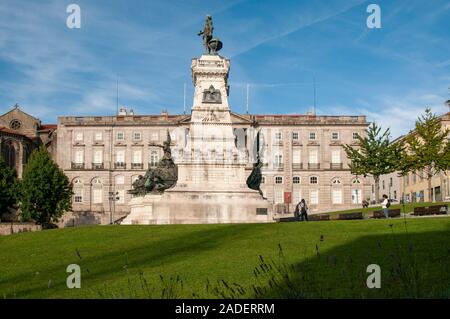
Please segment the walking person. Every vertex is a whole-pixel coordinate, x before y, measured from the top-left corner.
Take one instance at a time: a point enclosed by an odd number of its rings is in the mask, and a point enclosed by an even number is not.
[[[308,221],[308,217],[307,213],[308,211],[308,207],[305,200],[303,199],[302,199],[299,204],[300,214],[300,220],[303,221]]]
[[[382,205],[383,212],[386,218],[389,218],[389,212],[390,202],[387,195],[385,194],[383,194],[383,198]]]
[[[295,206],[294,215],[294,219],[297,221],[301,220],[300,219],[300,202]]]

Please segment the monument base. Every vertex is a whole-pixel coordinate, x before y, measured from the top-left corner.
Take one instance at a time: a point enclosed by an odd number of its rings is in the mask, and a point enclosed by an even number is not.
[[[252,190],[242,191],[208,191],[210,192],[169,189],[160,195],[149,194],[143,197],[135,197],[130,201],[131,213],[123,220],[122,225],[140,224],[144,225],[155,224],[198,224],[233,223],[261,223],[274,222],[272,214],[272,205],[256,191]]]

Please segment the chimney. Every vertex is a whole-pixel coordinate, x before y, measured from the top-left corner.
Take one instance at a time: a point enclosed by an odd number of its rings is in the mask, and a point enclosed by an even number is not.
[[[123,106],[122,106],[119,111],[118,115],[120,116],[124,116],[127,115],[126,108]]]
[[[161,115],[165,117],[166,118],[167,118],[169,114],[168,113],[167,109],[163,109],[161,112]]]

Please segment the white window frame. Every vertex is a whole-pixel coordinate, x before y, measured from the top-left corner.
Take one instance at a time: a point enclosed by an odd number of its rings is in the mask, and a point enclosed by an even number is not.
[[[300,202],[302,198],[302,193],[301,189],[294,189],[293,192],[292,196],[293,204],[296,204]]]
[[[299,149],[294,149],[292,153],[292,160],[293,164],[300,164],[302,162],[301,159],[301,150]]]
[[[84,191],[83,187],[74,187],[74,200],[73,198],[74,203],[83,203]]]
[[[124,141],[125,139],[125,132],[121,131],[120,131],[116,133],[116,140],[120,141]]]
[[[331,139],[334,140],[338,140],[340,139],[340,135],[339,132],[332,132],[331,135]],[[338,136],[334,137],[336,133],[336,135]]]
[[[94,132],[94,141],[102,141],[103,139],[103,133],[98,131],[96,132]]]
[[[332,189],[332,204],[342,204],[342,189],[338,188],[339,189]]]
[[[93,163],[96,164],[102,164],[103,162],[103,149],[94,149],[93,152]]]
[[[115,158],[115,162],[118,163],[125,163],[125,159],[126,155],[125,150],[119,149],[120,150],[116,150]]]
[[[142,150],[133,150],[132,157],[132,163],[135,164],[142,164]]]
[[[317,190],[310,190],[310,204],[315,205],[319,204],[319,191]]]
[[[276,204],[280,204],[284,202],[283,194],[283,190],[277,189],[275,191],[274,197],[274,201]]]
[[[341,162],[341,151],[339,150],[333,150],[331,154],[331,163],[334,164],[340,164]]]
[[[319,163],[318,154],[318,150],[309,150],[308,156],[309,160],[309,162],[307,163],[313,164],[317,164]]]
[[[277,131],[274,133],[274,137],[276,141],[281,141],[283,137],[281,136],[283,136],[282,131]]]
[[[124,185],[125,183],[125,176],[123,175],[116,175],[115,178],[115,184],[118,185]]]
[[[351,194],[352,204],[361,204],[362,202],[362,190],[358,188],[355,188],[351,190]]]
[[[136,132],[133,132],[133,141],[141,141],[142,139],[142,132],[138,131],[134,131]]]
[[[149,166],[152,167],[156,166],[156,165],[159,161],[159,153],[158,151],[154,149],[150,149],[149,162]]]
[[[310,141],[315,141],[317,138],[317,133],[315,132],[309,132],[309,136],[308,137]]]
[[[74,163],[79,164],[84,164],[84,149],[79,148],[74,150]]]
[[[281,176],[275,176],[274,180],[275,184],[283,184],[283,177]],[[279,181],[281,182],[276,182]]]
[[[317,185],[318,183],[318,177],[316,176],[310,176],[309,179],[309,184]],[[315,182],[312,181],[316,180],[315,181]]]

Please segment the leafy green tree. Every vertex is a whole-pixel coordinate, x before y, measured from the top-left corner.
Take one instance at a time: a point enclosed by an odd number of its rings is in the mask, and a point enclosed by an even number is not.
[[[427,108],[424,114],[419,117],[415,124],[415,130],[405,137],[405,149],[406,153],[401,162],[401,169],[402,175],[406,175],[411,172],[416,175],[419,172],[423,172],[427,180],[427,185],[430,203],[433,199],[431,181],[432,177],[442,172],[450,169],[450,144],[448,140],[449,130],[442,127],[440,118],[434,114]]]
[[[71,209],[72,186],[67,177],[52,159],[48,151],[43,147],[33,151],[25,168],[20,186],[20,195],[21,211],[23,219],[32,219],[44,226],[49,226],[53,222],[57,222],[64,212]]]
[[[366,131],[368,136],[364,137],[358,136],[358,143],[357,147],[353,147],[347,144],[343,146],[347,156],[351,162],[349,166],[351,170],[352,174],[366,176],[370,175],[374,178],[375,186],[375,200],[378,202],[380,198],[379,193],[379,180],[381,175],[388,174],[396,171],[403,150],[401,142],[391,143],[389,129],[386,129],[383,133],[380,126],[373,122]]]
[[[8,167],[4,161],[0,157],[0,218],[3,213],[9,212],[9,209],[14,207],[17,201],[17,185],[16,174],[15,170]]]

